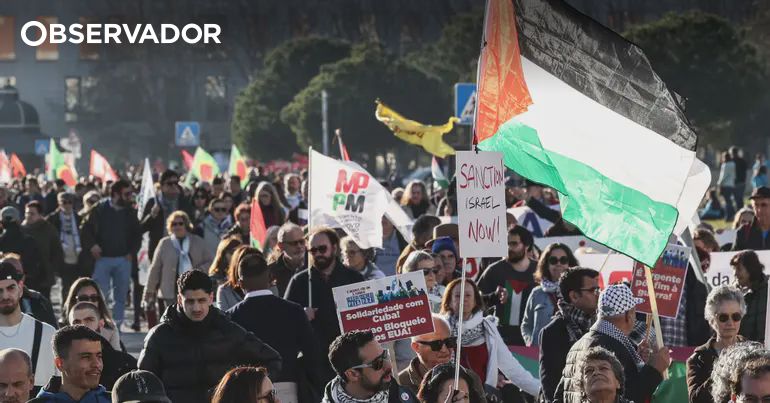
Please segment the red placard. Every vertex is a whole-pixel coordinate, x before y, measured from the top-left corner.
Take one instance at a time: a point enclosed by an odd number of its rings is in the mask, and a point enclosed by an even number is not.
[[[652,271],[653,281],[659,316],[669,318],[676,318],[685,282],[689,253],[689,248],[676,245],[668,245],[662,256],[658,260],[655,267]],[[636,262],[634,269],[632,287],[633,295],[646,300],[636,307],[637,312],[651,313],[647,284],[643,264]]]

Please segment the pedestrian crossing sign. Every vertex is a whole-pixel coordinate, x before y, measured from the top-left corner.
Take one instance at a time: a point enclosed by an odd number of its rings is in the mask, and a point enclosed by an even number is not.
[[[476,84],[470,83],[456,83],[454,87],[454,101],[455,116],[461,120],[458,124],[467,125],[472,125],[473,121],[476,103]]]
[[[178,147],[196,147],[200,145],[200,126],[199,122],[191,121],[178,121],[175,125],[175,142]]]

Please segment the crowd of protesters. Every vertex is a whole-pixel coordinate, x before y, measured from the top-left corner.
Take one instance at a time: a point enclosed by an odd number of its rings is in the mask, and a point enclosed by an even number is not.
[[[670,347],[696,347],[687,363],[687,385],[690,402],[765,401],[770,397],[770,352],[764,349],[767,277],[755,251],[769,249],[770,197],[763,160],[758,159],[749,206],[742,206],[747,168],[736,149],[724,154],[718,193],[709,194],[707,210],[717,208],[735,222],[736,238],[727,248],[738,252],[731,261],[736,283],[710,289],[695,270],[708,271],[711,253],[722,249],[709,225],[702,225],[692,234],[700,264],[689,264],[677,318],[661,318],[662,346],[656,343],[628,283],[600,285],[598,271],[580,266],[579,255],[563,242],[537,248],[533,234],[508,213],[506,258],[481,260],[478,278],[460,279],[464,264],[458,252],[457,203],[453,190],[433,189],[417,179],[401,187],[384,182],[413,222],[410,234],[403,234],[384,216],[382,248],[361,248],[350,234],[328,227],[307,227],[307,172],[262,174],[256,169],[246,179],[233,176],[184,187],[181,174],[168,169],[154,176],[156,195],[137,212],[138,171],[114,182],[84,179],[70,190],[60,181],[48,182],[29,176],[0,189],[0,402],[73,402],[442,402],[649,402],[671,366]],[[433,316],[433,332],[398,341],[390,348],[379,344],[370,330],[341,333],[332,288],[407,272],[423,272]],[[506,207],[526,206],[553,225],[544,236],[581,235],[550,206],[559,202],[555,190],[512,179],[506,182]],[[268,234],[263,246],[253,248],[250,237],[251,200],[257,200]],[[510,345],[539,348],[539,374],[532,375],[509,350]],[[142,329],[145,322],[149,329],[138,359],[127,353],[120,334]],[[138,263],[144,234],[149,263],[144,277]],[[50,302],[57,281],[61,287],[58,307]],[[456,363],[460,363],[457,388],[454,383]],[[130,304],[134,317],[124,317]]]

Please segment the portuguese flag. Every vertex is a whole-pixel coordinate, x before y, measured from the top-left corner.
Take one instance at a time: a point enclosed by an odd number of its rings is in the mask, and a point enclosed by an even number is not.
[[[239,150],[235,144],[232,144],[230,157],[229,164],[229,175],[234,175],[238,176],[241,180],[242,187],[245,187],[246,183],[247,171],[246,159],[244,158]]]
[[[710,171],[695,155],[697,137],[676,97],[654,71],[645,55],[638,47],[559,0],[488,0],[483,34],[485,43],[480,58],[475,134],[479,149],[502,152],[507,166],[526,178],[552,187],[559,191],[564,219],[575,225],[588,237],[652,267],[663,251],[672,232],[678,234],[687,227],[710,183]]]
[[[193,177],[197,178],[199,181],[211,183],[216,176],[220,173],[218,165],[215,160],[210,154],[200,147],[198,147],[195,152],[191,168],[187,176],[186,183],[189,186],[192,182]]]
[[[76,175],[71,167],[67,164],[63,155],[58,149],[53,138],[50,139],[49,152],[47,158],[47,164],[46,175],[48,180],[62,179],[66,185],[72,187],[76,185]]]
[[[264,247],[266,240],[266,229],[263,216],[261,210],[258,199],[258,197],[254,197],[251,204],[250,221],[250,242],[252,246],[260,250]]]

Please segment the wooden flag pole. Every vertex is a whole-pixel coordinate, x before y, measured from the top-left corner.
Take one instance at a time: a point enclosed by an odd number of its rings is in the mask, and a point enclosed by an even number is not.
[[[458,388],[460,368],[460,361],[462,345],[463,320],[464,308],[464,301],[466,278],[466,273],[465,268],[466,258],[462,258],[462,263],[460,293],[460,297],[458,317],[458,330],[457,345],[455,355],[455,364],[454,387],[455,391],[459,390]]]
[[[309,148],[308,161],[308,191],[307,195],[308,219],[308,234],[312,229],[312,195],[312,160],[312,156],[313,148],[311,145]],[[308,308],[312,311],[312,283],[311,278],[312,272],[311,267],[312,266],[308,265]]]
[[[644,266],[651,311],[652,311],[652,319],[655,327],[656,343],[657,348],[661,348],[665,347],[663,341],[662,331],[660,323],[660,319],[658,311],[656,297],[651,270],[646,264]],[[667,370],[663,375],[664,380],[668,378]]]

